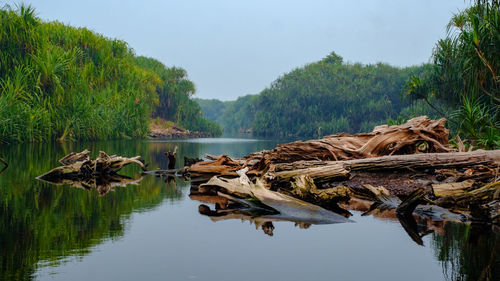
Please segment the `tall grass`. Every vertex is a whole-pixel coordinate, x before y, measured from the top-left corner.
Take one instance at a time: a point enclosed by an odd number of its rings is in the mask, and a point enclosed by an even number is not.
[[[43,22],[35,16],[34,8],[24,5],[14,7],[6,6],[0,10],[0,142],[20,142],[25,141],[36,142],[52,140],[104,139],[147,136],[151,115],[158,110],[158,88],[162,87],[163,80],[173,79],[174,75],[164,74],[169,69],[162,65],[163,71],[139,66],[133,50],[123,41],[110,39],[84,28],[74,28],[58,22]],[[190,101],[192,90],[178,91],[177,95]]]

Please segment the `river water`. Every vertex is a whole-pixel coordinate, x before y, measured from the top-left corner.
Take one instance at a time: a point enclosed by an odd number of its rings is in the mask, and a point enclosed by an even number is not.
[[[164,153],[178,146],[178,156],[200,157],[207,153],[216,155],[225,153],[233,157],[240,157],[254,151],[273,148],[279,141],[272,140],[235,139],[194,139],[173,141],[152,140],[28,145],[2,145],[0,155],[11,165],[0,177],[0,280],[268,280],[500,280],[500,236],[494,227],[439,222],[419,224],[420,244],[410,237],[397,219],[391,216],[361,216],[361,212],[353,211],[352,223],[317,225],[306,225],[285,221],[272,222],[272,235],[250,221],[235,217],[231,219],[216,219],[199,214],[199,206],[204,203],[189,198],[190,183],[179,179],[166,179],[147,175],[142,177],[139,167],[127,167],[120,172],[136,183],[110,189],[88,190],[67,185],[54,185],[36,180],[37,176],[58,165],[57,160],[72,151],[91,150],[95,157],[99,151],[130,157],[141,155],[150,169],[165,168],[168,163]]]

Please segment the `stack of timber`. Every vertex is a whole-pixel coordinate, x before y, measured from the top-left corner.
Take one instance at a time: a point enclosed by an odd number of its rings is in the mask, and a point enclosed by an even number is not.
[[[444,127],[446,119],[432,120],[424,116],[409,120],[404,125],[374,127],[373,132],[353,135],[343,134],[330,135],[318,140],[301,141],[278,145],[275,149],[252,153],[240,159],[232,159],[226,155],[210,156],[210,161],[197,162],[183,170],[189,171],[193,182],[209,182],[198,186],[192,183],[192,196],[233,196],[239,199],[249,199],[230,187],[231,178],[241,180],[243,170],[253,184],[259,184],[262,188],[271,192],[286,195],[348,217],[349,212],[340,206],[354,199],[367,199],[374,203],[373,210],[383,205],[398,214],[398,218],[420,215],[433,220],[478,221],[500,223],[500,150],[484,151],[456,152],[449,145],[449,130]],[[385,190],[383,198],[379,196],[374,190]],[[217,204],[218,209],[224,209],[228,204]],[[211,199],[220,202],[227,202],[227,200]],[[251,199],[259,199],[252,195]]]

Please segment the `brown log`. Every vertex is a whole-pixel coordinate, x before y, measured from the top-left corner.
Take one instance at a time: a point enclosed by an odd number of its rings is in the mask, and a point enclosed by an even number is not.
[[[242,168],[240,161],[236,161],[224,154],[220,156],[217,160],[211,161],[207,161],[199,162],[189,167],[189,171],[192,175],[196,176],[203,175],[215,175],[234,176],[238,176],[236,172]]]
[[[288,171],[284,171],[278,172],[274,175],[279,178],[284,180],[288,180],[295,177],[300,176],[306,176],[314,179],[318,179],[322,181],[329,181],[333,179],[344,178],[349,178],[349,170],[345,170],[343,163],[331,163],[328,165],[317,167],[302,169]]]
[[[168,158],[168,167],[166,167],[170,170],[175,169],[176,159],[177,146],[175,146],[174,151],[175,152],[169,152],[171,151],[165,152],[165,154]]]
[[[59,162],[60,163],[63,165],[69,165],[74,163],[83,161],[88,160],[90,159],[90,155],[89,157],[90,151],[86,149],[85,150],[79,153],[72,152],[69,154],[60,159]]]
[[[277,164],[271,167],[266,178],[273,179],[288,179],[302,175],[308,176],[314,179],[321,178],[331,179],[336,177],[341,178],[348,176],[349,171],[380,171],[407,170],[451,168],[460,168],[473,166],[481,164],[495,166],[500,163],[500,150],[487,151],[481,150],[471,152],[443,153],[433,153],[386,156],[362,159],[358,159],[342,161],[300,161],[291,163]]]
[[[304,142],[299,141],[291,143],[279,145],[271,151],[264,151],[260,157],[261,160],[260,169],[264,169],[271,164],[286,163],[304,160],[308,161],[315,160],[331,161],[366,158],[387,155],[445,152],[451,152],[448,143],[448,138],[449,130],[444,127],[446,119],[432,120],[428,119],[426,115],[409,120],[406,124],[391,126],[386,125],[375,127],[371,133],[366,133],[351,135],[345,133],[328,136],[318,140],[312,140]]]
[[[103,175],[115,174],[125,166],[134,163],[139,165],[144,170],[146,170],[146,165],[139,160],[140,156],[130,158],[113,155],[109,156],[104,152],[101,151],[96,160],[72,161],[68,161],[70,164],[57,167],[38,177],[40,179],[47,181],[56,181],[62,179],[78,180],[101,177]],[[69,159],[72,157],[64,158]]]
[[[420,203],[425,202],[423,199],[425,193],[423,189],[416,189],[407,196],[396,209],[396,214],[407,216],[411,215],[415,209]]]
[[[474,181],[472,180],[465,180],[467,181],[451,183],[437,184],[432,184],[433,192],[436,197],[454,196],[458,196],[463,194],[465,193],[467,188],[471,187],[474,183]]]

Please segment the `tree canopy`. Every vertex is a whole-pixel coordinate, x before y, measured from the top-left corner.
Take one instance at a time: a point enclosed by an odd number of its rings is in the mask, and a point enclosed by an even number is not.
[[[155,60],[135,56],[134,51],[123,41],[107,38],[85,28],[74,28],[58,22],[44,22],[35,16],[34,8],[24,5],[19,5],[14,9],[8,6],[0,10],[0,141],[6,142],[21,141],[43,141],[53,139],[104,139],[130,137],[143,137],[148,134],[151,115],[166,116],[191,130],[206,130],[216,135],[221,131],[218,126],[202,117],[198,105],[190,99],[194,92],[194,84],[189,81],[185,70],[175,67],[169,68]]]

